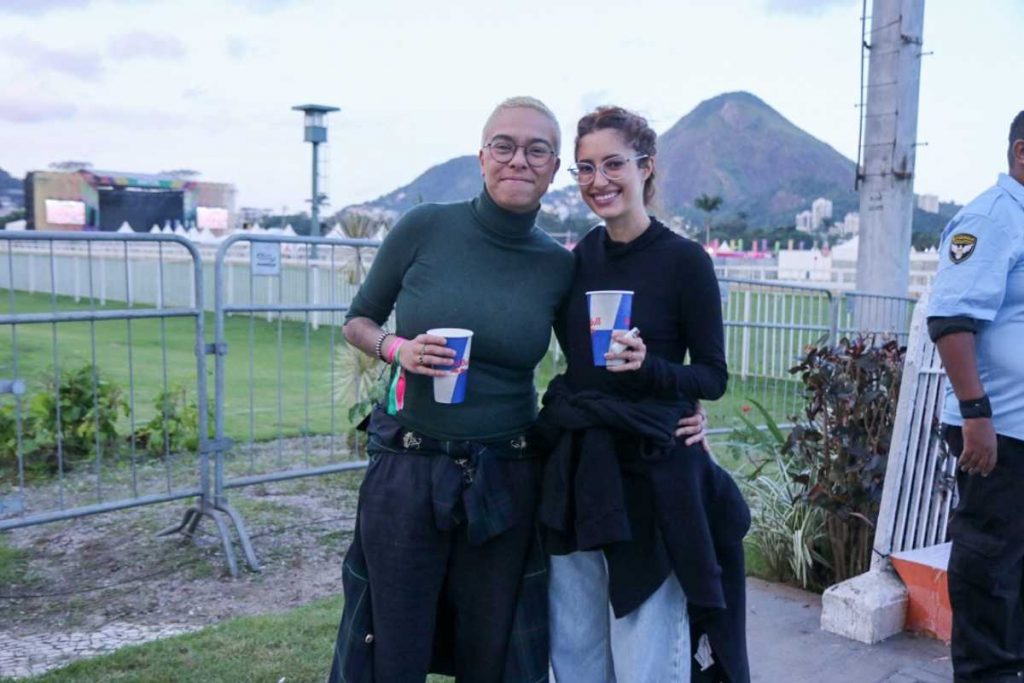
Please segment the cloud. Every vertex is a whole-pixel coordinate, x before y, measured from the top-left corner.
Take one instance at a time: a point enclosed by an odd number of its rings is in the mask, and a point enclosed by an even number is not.
[[[39,16],[51,11],[58,11],[64,9],[78,9],[87,7],[92,0],[1,0],[0,5],[0,13],[16,14],[30,16]]]
[[[141,31],[135,31],[111,37],[108,42],[108,52],[113,57],[124,60],[129,59],[146,58],[162,60],[179,60],[185,57],[186,50],[183,42],[175,36],[168,34],[160,34]]]
[[[251,10],[258,12],[272,12],[286,7],[295,4],[297,0],[236,0],[236,3],[240,4]]]
[[[834,7],[855,4],[857,0],[767,0],[766,5],[766,9],[770,12],[777,12],[795,14],[818,15],[822,14]]]
[[[14,100],[0,100],[0,120],[15,123],[39,123],[43,122],[69,119],[75,116],[78,108],[71,102],[47,102],[32,98],[25,97]]]
[[[103,73],[103,67],[99,53],[90,50],[58,49],[51,48],[39,42],[20,36],[16,36],[6,41],[0,48],[16,58],[28,64],[31,68],[43,71],[52,71],[90,82],[98,81]]]
[[[586,112],[594,111],[598,106],[610,104],[613,98],[609,90],[604,89],[585,92],[580,99],[580,105],[582,110]]]
[[[178,129],[189,126],[192,122],[188,116],[183,114],[156,108],[139,108],[103,106],[96,106],[83,113],[83,116],[95,121],[135,129],[145,128],[150,129]]]
[[[252,52],[252,48],[247,41],[237,36],[231,36],[227,38],[226,47],[226,53],[232,58],[239,61],[244,59]]]

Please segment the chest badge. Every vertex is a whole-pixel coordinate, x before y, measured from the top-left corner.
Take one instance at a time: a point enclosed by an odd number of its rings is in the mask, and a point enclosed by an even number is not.
[[[951,261],[955,264],[959,264],[966,260],[974,253],[977,242],[977,237],[973,235],[965,233],[958,233],[953,236],[951,240],[949,253]]]

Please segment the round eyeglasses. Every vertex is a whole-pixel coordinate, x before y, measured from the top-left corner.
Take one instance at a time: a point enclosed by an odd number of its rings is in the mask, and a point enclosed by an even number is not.
[[[569,172],[579,185],[588,185],[594,182],[598,170],[608,181],[616,181],[623,178],[628,162],[637,161],[650,157],[650,155],[644,154],[631,157],[621,157],[617,156],[606,159],[597,166],[588,162],[580,162],[569,168]]]
[[[532,142],[525,145],[517,145],[511,139],[498,138],[485,145],[493,159],[499,163],[506,164],[512,161],[518,149],[523,149],[525,158],[528,165],[533,168],[544,168],[556,155],[555,151],[548,145],[542,142]]]

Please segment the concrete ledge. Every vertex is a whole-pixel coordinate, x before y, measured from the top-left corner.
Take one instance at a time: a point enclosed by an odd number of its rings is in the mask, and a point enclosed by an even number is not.
[[[951,548],[951,542],[893,554],[890,558],[893,567],[908,590],[909,598],[905,630],[921,632],[948,643],[951,639],[952,612],[948,588],[947,570]]]
[[[903,631],[908,601],[908,591],[896,575],[888,569],[874,570],[827,588],[822,597],[821,629],[867,644],[874,644]]]

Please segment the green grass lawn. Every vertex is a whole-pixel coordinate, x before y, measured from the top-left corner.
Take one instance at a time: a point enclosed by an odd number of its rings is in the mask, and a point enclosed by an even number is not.
[[[323,325],[316,331],[300,322],[271,322],[246,315],[227,317],[224,333],[230,350],[226,357],[225,406],[225,432],[236,439],[249,438],[250,432],[260,441],[280,435],[293,436],[306,432],[323,434],[344,421],[347,407],[331,401],[335,386],[331,374],[332,355],[346,344],[338,328]],[[195,319],[82,322],[47,324],[0,325],[0,378],[12,375],[17,361],[17,376],[27,380],[30,393],[44,388],[56,365],[66,369],[92,362],[93,355],[102,375],[118,383],[126,393],[133,389],[135,423],[141,424],[157,413],[154,403],[161,390],[184,384],[194,399],[197,379]],[[17,312],[40,312],[52,310],[48,295],[17,294]],[[89,310],[88,301],[76,303],[69,297],[57,297],[58,311]],[[213,395],[214,356],[206,356],[206,370],[209,392]],[[214,315],[205,315],[206,341],[213,339]],[[0,301],[5,313],[11,308]],[[115,308],[111,303],[99,310]]]
[[[316,330],[298,321],[268,321],[261,316],[237,315],[226,319],[225,432],[236,441],[260,440],[306,433],[324,434],[347,429],[348,400],[336,397],[340,388],[335,376],[345,344],[338,328],[324,325]],[[119,384],[134,404],[134,423],[140,425],[159,412],[155,402],[162,389],[185,385],[194,398],[197,375],[195,354],[195,322],[191,319],[172,319],[42,324],[0,325],[0,377],[19,376],[28,381],[29,393],[44,390],[55,366],[67,369],[95,361],[103,376]],[[790,367],[799,349],[787,340],[785,345],[757,332],[744,345],[740,329],[728,331],[730,364],[733,376],[726,398],[708,406],[717,427],[730,419],[749,395],[784,413],[793,409],[796,382],[763,378],[763,371]],[[53,307],[47,295],[19,293],[15,298],[16,312],[45,312]],[[537,379],[540,391],[561,367],[549,355],[538,368]],[[58,311],[89,310],[89,302],[57,297]],[[768,368],[760,363],[769,349],[791,354]],[[206,374],[212,398],[214,356],[206,356]],[[207,339],[212,339],[213,315],[206,314]],[[122,431],[130,432],[130,420],[125,418]],[[743,368],[749,370],[746,380],[740,375]]]
[[[339,597],[317,601],[286,613],[234,619],[197,632],[121,649],[111,654],[77,662],[40,676],[19,680],[37,683],[79,683],[86,681],[157,683],[237,683],[241,681],[255,681],[301,683],[323,681],[328,674],[341,607]],[[431,675],[428,683],[446,683],[454,679]],[[14,679],[0,679],[4,683]]]

